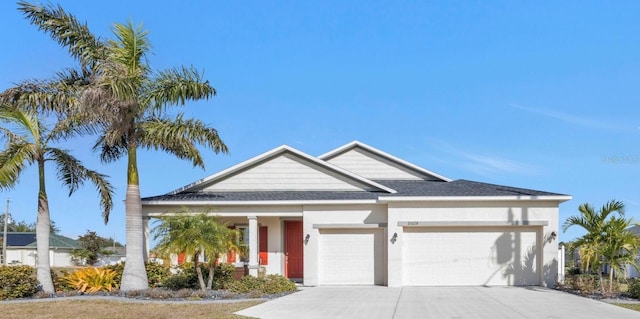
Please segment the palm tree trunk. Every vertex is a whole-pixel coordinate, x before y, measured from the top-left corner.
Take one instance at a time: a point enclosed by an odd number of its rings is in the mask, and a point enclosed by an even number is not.
[[[601,291],[603,295],[603,297],[606,293],[604,286],[604,283],[602,273],[602,269],[599,269],[598,271],[599,275]]]
[[[214,258],[214,260],[209,262],[209,273],[207,285],[207,289],[210,290],[212,289],[212,285],[215,274],[215,269],[216,265],[215,261],[218,259],[217,254]]]
[[[38,206],[38,214],[36,228],[37,260],[37,278],[42,290],[47,293],[53,293],[55,292],[50,271],[49,245],[50,235],[50,215],[45,185],[44,159],[38,159],[39,181]]]
[[[148,289],[148,279],[144,262],[144,232],[142,218],[142,212],[138,176],[136,156],[136,147],[130,147],[128,153],[128,159],[127,190],[125,202],[126,218],[126,260],[122,278],[121,287],[121,291],[142,290]]]
[[[613,272],[612,261],[610,261],[609,272],[609,293],[612,294],[613,292]]]
[[[194,255],[194,265],[197,275],[200,286],[203,291],[206,291],[206,287],[205,285],[203,276],[202,271],[199,264],[199,254],[197,251]]]

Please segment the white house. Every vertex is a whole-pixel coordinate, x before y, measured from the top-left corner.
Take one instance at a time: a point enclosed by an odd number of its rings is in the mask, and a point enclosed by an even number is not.
[[[554,286],[558,270],[557,243],[559,204],[570,199],[568,195],[462,180],[452,180],[360,142],[352,142],[318,157],[312,156],[288,146],[281,146],[215,174],[164,195],[142,198],[143,215],[147,220],[184,207],[197,211],[207,211],[239,229],[246,235],[249,251],[248,266],[250,273],[256,274],[261,267],[267,274],[279,274],[302,281],[306,285],[387,285],[391,287],[409,286],[498,285],[533,285]]]
[[[626,277],[629,278],[635,278],[640,277],[640,272],[636,268],[629,264],[628,263],[625,267]],[[630,230],[638,236],[640,236],[640,226],[636,225],[629,228],[629,230]],[[636,263],[640,264],[640,253],[636,258]]]
[[[37,257],[36,232],[7,232],[7,263],[10,264],[37,266]],[[77,241],[57,234],[50,234],[50,241],[49,258],[51,267],[68,267],[74,265],[71,259],[71,250],[82,248]]]

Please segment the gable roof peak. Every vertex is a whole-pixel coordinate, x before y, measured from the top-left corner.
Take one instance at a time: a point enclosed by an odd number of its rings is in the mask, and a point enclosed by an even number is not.
[[[317,166],[344,176],[351,180],[371,188],[390,193],[396,193],[395,190],[371,180],[348,171],[325,161],[319,159],[290,146],[284,144],[256,156],[217,173],[196,181],[192,183],[170,192],[166,195],[172,195],[187,191],[198,189],[203,186],[208,184],[212,184],[258,164],[272,159],[285,153],[289,153]]]
[[[373,155],[384,159],[406,169],[417,173],[423,176],[429,176],[439,181],[448,182],[452,181],[452,179],[446,177],[428,170],[390,154],[357,140],[353,141],[321,155],[317,157],[324,161],[330,161],[330,160],[355,149],[360,149]]]

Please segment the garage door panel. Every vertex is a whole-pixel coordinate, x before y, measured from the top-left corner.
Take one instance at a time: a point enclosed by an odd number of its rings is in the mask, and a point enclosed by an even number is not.
[[[539,285],[539,276],[537,270],[536,228],[490,227],[448,227],[410,228],[406,227],[403,233],[403,284],[407,286],[444,286],[467,285]]]
[[[382,230],[342,229],[321,229],[319,242],[318,275],[318,282],[322,285],[337,285],[352,284],[361,285],[384,284],[383,235]]]

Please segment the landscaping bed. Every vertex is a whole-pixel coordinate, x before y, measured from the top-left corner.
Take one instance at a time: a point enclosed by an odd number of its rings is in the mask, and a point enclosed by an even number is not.
[[[28,266],[20,266],[0,267],[0,300],[14,299],[34,299],[76,297],[86,296],[101,297],[116,297],[140,300],[184,301],[209,300],[235,300],[260,298],[267,299],[276,298],[297,291],[296,285],[281,275],[263,275],[258,277],[246,276],[239,279],[234,279],[235,267],[226,264],[216,265],[214,269],[214,276],[209,279],[209,269],[201,266],[201,272],[204,276],[205,285],[211,282],[211,286],[202,287],[192,264],[185,264],[171,271],[157,264],[150,263],[146,266],[150,288],[145,290],[125,291],[119,291],[118,285],[121,280],[124,266],[120,264],[98,268],[89,267],[69,272],[65,271],[53,274],[56,293],[47,293],[37,290],[37,282],[35,278],[35,270]]]

